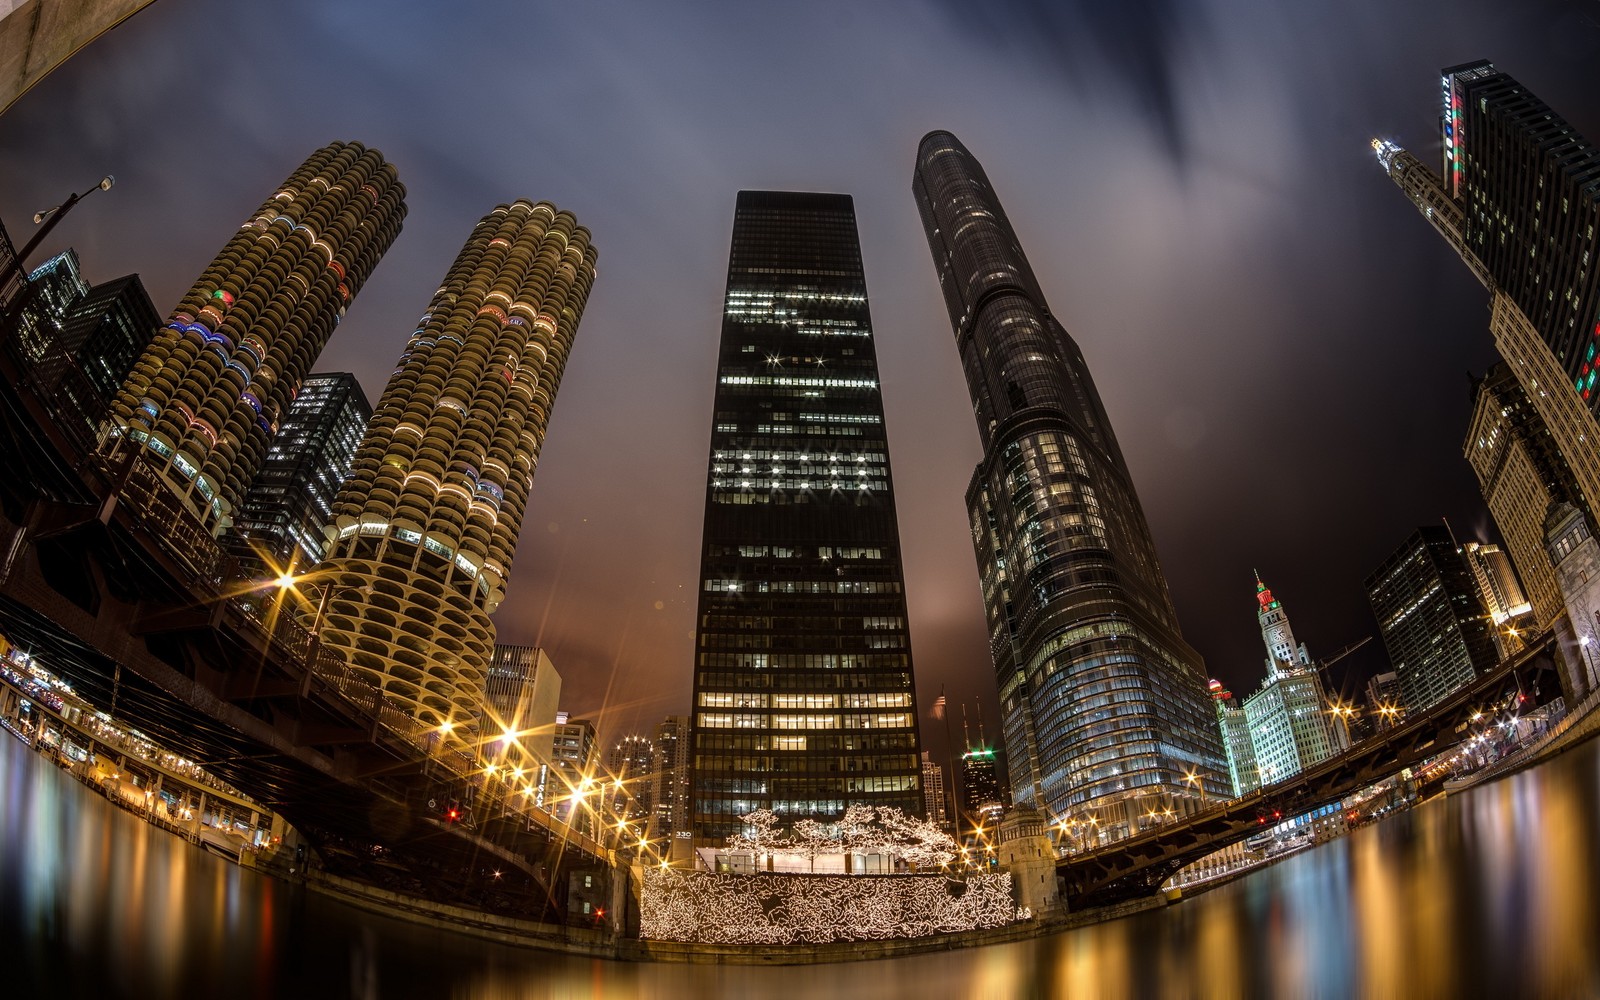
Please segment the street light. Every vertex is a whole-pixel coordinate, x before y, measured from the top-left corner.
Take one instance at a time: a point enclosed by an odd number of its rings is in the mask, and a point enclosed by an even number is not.
[[[24,268],[26,259],[39,244],[81,199],[97,191],[107,191],[114,185],[114,176],[106,175],[96,185],[81,193],[74,193],[63,203],[37,213],[33,217],[33,222],[41,227],[8,264],[0,279],[0,290],[4,289]]]

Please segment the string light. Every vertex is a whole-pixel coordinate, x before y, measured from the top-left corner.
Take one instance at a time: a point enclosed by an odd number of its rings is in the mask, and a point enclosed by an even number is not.
[[[742,875],[646,868],[641,872],[640,935],[645,939],[717,944],[814,944],[838,941],[912,938],[1002,926],[1031,917],[1031,911],[1014,906],[1010,873],[970,874],[962,881],[935,874],[870,877],[827,875]]]

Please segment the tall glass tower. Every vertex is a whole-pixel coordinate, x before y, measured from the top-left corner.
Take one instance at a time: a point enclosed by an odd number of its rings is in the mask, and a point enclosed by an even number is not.
[[[356,377],[350,373],[314,373],[306,378],[270,447],[262,467],[244,494],[229,545],[251,576],[276,576],[286,568],[309,567],[322,559],[325,549],[324,530],[331,521],[333,502],[350,472],[372,410]]]
[[[232,237],[198,279],[130,372],[113,407],[114,432],[146,447],[173,488],[214,535],[227,527],[246,487],[260,469],[280,420],[349,304],[399,232],[405,214],[404,191],[395,169],[377,150],[338,141],[313,153]]]
[[[951,133],[936,130],[921,141],[913,185],[973,401],[984,452],[967,494],[1002,708],[1004,737],[1014,800],[1062,816],[1091,812],[1108,837],[1132,834],[1155,806],[1187,808],[1199,799],[1201,782],[1212,797],[1225,796],[1230,785],[1200,657],[1182,638],[1147,524],[1109,421],[1079,348],[1053,316],[983,168]]]
[[[354,469],[335,501],[326,558],[313,573],[322,588],[322,641],[343,649],[352,665],[426,724],[443,726],[464,744],[475,739],[495,637],[489,616],[501,603],[549,414],[595,273],[596,250],[573,216],[549,204],[520,201],[499,206],[477,223],[417,325],[378,404],[356,457]]]
[[[745,191],[738,195],[722,325],[703,539],[696,654],[692,811],[696,842],[711,845],[739,830],[741,815],[766,807],[789,820],[837,818],[850,803],[894,806],[916,816],[923,812],[918,733],[901,558],[874,342],[852,200],[844,195]]]

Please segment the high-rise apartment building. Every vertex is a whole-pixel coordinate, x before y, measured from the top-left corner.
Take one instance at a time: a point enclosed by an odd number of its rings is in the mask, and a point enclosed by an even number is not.
[[[497,207],[477,223],[418,323],[377,406],[350,476],[335,502],[327,556],[316,571],[331,596],[321,631],[324,645],[341,649],[355,668],[425,724],[439,726],[464,746],[474,742],[495,635],[489,616],[501,602],[554,397],[595,273],[595,249],[572,215],[549,204],[520,201]]]
[[[900,548],[874,340],[852,200],[846,195],[749,191],[738,195],[723,315],[703,532],[694,694],[693,819],[697,844],[717,844],[740,828],[740,815],[769,808],[788,820],[837,818],[852,803],[897,807],[912,815],[922,813],[918,730]]]
[[[1545,514],[1554,502],[1582,503],[1571,469],[1509,365],[1500,362],[1474,383],[1474,408],[1463,450],[1477,477],[1485,501],[1519,573],[1537,627],[1544,628],[1563,610],[1559,590],[1544,544]],[[1511,618],[1510,607],[1498,609]]]
[[[547,811],[587,835],[595,833],[598,827],[594,817],[600,805],[599,777],[596,773],[598,748],[596,728],[590,719],[571,720],[567,712],[558,711],[553,733],[551,763],[541,776],[539,802]]]
[[[1422,712],[1480,675],[1492,671],[1498,662],[1487,615],[1480,601],[1471,575],[1447,527],[1426,525],[1416,530],[1367,580],[1365,586],[1408,711]]]
[[[1245,700],[1243,712],[1252,742],[1254,763],[1263,784],[1277,783],[1332,756],[1341,747],[1330,724],[1329,708],[1313,663],[1304,644],[1296,644],[1286,610],[1259,578],[1255,582],[1258,620],[1268,655],[1266,659],[1267,674],[1261,688]]]
[[[514,768],[534,769],[551,761],[555,727],[561,688],[561,677],[543,648],[496,643],[483,690],[485,701],[480,719],[480,731],[500,758]]]
[[[1192,809],[1200,791],[1184,778],[1194,774],[1214,798],[1227,792],[1227,775],[1200,656],[1184,642],[1130,474],[1081,352],[1051,312],[987,175],[969,152],[948,132],[932,132],[920,144],[913,186],[968,383],[984,451],[967,496],[1001,701],[1004,739],[1015,801],[1061,815],[1092,809],[1114,838],[1137,830],[1153,793]]]
[[[112,416],[116,436],[142,446],[175,493],[184,498],[195,517],[215,535],[231,524],[246,485],[256,477],[282,419],[329,336],[400,229],[405,212],[403,188],[394,169],[379,152],[356,143],[334,143],[313,153],[234,235],[205,270],[138,360],[117,397]]]
[[[235,552],[248,576],[270,576],[314,565],[325,555],[325,529],[331,524],[334,499],[353,469],[354,457],[371,415],[371,407],[355,376],[349,373],[318,373],[306,377],[269,446],[265,461],[245,492],[236,515],[230,549]]]

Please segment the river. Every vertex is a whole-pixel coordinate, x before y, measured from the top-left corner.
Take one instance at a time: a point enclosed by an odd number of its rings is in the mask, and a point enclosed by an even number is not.
[[[614,963],[511,948],[364,913],[216,859],[116,808],[0,730],[0,995],[36,997],[171,997],[688,998],[1015,997],[1600,997],[1600,741],[1591,742],[1539,768],[1420,806],[1170,907],[1021,943],[882,961],[789,968]]]

